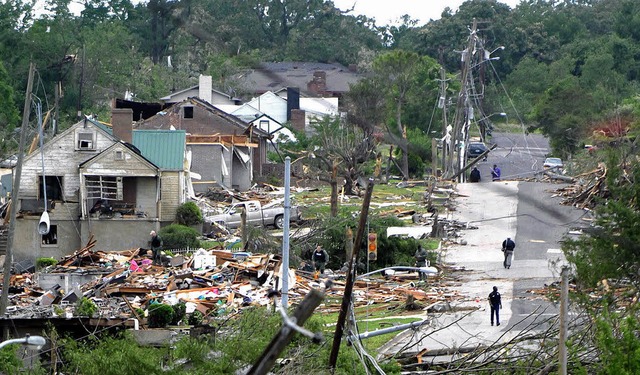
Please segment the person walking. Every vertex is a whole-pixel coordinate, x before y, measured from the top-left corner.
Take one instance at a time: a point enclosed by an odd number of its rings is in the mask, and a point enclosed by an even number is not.
[[[329,256],[327,252],[319,245],[317,245],[315,251],[313,252],[312,259],[314,266],[315,271],[321,273],[319,274],[324,274],[326,264],[329,260]]]
[[[151,239],[152,259],[154,265],[160,265],[162,264],[161,257],[161,249],[163,245],[163,243],[162,239],[153,229],[150,233]]]
[[[511,265],[514,250],[515,246],[516,246],[514,241],[510,238],[508,238],[502,242],[502,250],[504,254],[504,259],[503,264],[504,268],[509,269]]]
[[[427,266],[426,261],[427,261],[428,253],[426,249],[425,249],[420,245],[418,245],[418,248],[415,253],[414,256],[416,260],[415,266],[418,267],[425,267]],[[426,281],[426,275],[423,271],[418,271],[419,273],[419,280],[422,281]]]
[[[501,171],[499,167],[495,164],[494,164],[491,170],[492,181],[499,181],[501,177]]]
[[[501,300],[501,296],[498,290],[497,286],[493,286],[493,291],[489,294],[488,299],[490,304],[491,314],[491,326],[495,325],[494,324],[494,314],[495,316],[495,321],[497,326],[500,326],[499,311],[502,307]]]

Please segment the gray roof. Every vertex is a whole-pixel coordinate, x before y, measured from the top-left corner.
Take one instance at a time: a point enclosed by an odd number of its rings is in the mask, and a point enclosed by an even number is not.
[[[282,88],[291,87],[297,87],[304,94],[315,96],[307,90],[307,85],[313,78],[315,71],[324,71],[326,74],[326,91],[341,94],[349,91],[349,85],[355,83],[361,79],[361,75],[338,63],[296,62],[267,62],[260,64],[260,67],[242,73],[240,79],[246,87],[255,93],[263,93],[267,91],[276,91]]]

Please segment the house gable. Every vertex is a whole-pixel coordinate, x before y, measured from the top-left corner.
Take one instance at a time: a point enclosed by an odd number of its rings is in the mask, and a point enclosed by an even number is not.
[[[118,141],[91,120],[86,119],[77,123],[56,136],[43,145],[42,152],[44,159],[44,174],[48,176],[57,177],[61,184],[63,200],[77,200],[77,192],[80,184],[78,172],[78,165],[94,157]],[[42,156],[39,148],[24,158],[22,169],[20,196],[24,198],[36,199],[40,194],[39,180],[43,173]]]
[[[252,100],[244,105],[248,106],[268,115],[283,125],[287,120],[287,101],[272,92],[269,91]],[[238,111],[234,111],[235,114]]]
[[[120,177],[136,176],[137,177],[156,177],[159,172],[159,168],[132,149],[123,143],[119,142],[114,145],[93,158],[85,162],[80,165],[80,173],[84,175],[106,175]]]

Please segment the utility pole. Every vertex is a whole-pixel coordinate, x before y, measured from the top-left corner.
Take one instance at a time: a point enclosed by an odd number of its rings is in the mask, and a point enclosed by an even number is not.
[[[288,155],[285,159],[285,171],[284,178],[285,182],[284,207],[283,239],[282,256],[282,295],[281,304],[285,311],[288,309],[289,270],[289,256],[290,214],[291,205],[290,202],[290,181],[291,159]]]
[[[350,308],[353,285],[355,281],[355,272],[360,248],[363,240],[367,222],[370,203],[374,184],[374,180],[369,178],[364,198],[358,227],[354,244],[353,254],[349,262],[347,278],[345,284],[344,293],[331,349],[329,360],[329,366],[332,372],[334,371],[337,361],[339,349],[343,334],[347,314]]]
[[[29,73],[24,105],[20,135],[17,163],[15,169],[11,199],[10,220],[9,224],[7,244],[3,273],[2,294],[0,297],[0,318],[4,317],[7,308],[9,288],[11,272],[13,243],[15,234],[16,219],[18,208],[21,175],[26,134],[29,122],[31,103],[31,99],[35,67],[35,63],[30,63]],[[5,337],[7,332],[5,330]]]
[[[468,113],[469,109],[468,96],[469,73],[471,68],[470,64],[474,46],[476,41],[477,21],[474,17],[469,39],[468,45],[463,54],[463,62],[461,72],[461,88],[458,96],[454,121],[454,126],[451,136],[451,147],[449,161],[448,172],[445,178],[451,178],[451,176],[460,170],[460,165],[464,158],[465,149],[464,144],[468,135]]]
[[[567,324],[568,326],[568,273],[569,269],[566,266],[562,268],[561,275],[561,293],[560,316],[559,346],[559,375],[567,375],[567,348],[566,344],[568,333]]]
[[[451,139],[449,135],[447,130],[448,124],[447,114],[446,93],[446,73],[444,67],[444,62],[441,55],[441,76],[440,89],[441,95],[439,99],[439,107],[442,108],[443,114],[442,139],[442,170],[441,172],[443,176],[447,174],[448,168],[447,158],[448,154],[447,145],[450,144]],[[437,169],[434,174],[437,178]]]

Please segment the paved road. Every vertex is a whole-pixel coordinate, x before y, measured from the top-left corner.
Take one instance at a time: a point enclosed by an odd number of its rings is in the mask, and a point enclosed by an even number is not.
[[[502,178],[508,180],[513,179],[534,177],[535,173],[542,170],[542,165],[546,156],[549,152],[548,140],[540,134],[532,134],[494,133],[494,134],[488,145],[494,144],[498,146],[488,154],[487,161],[482,161],[477,164],[478,168],[481,172],[482,181],[491,181],[491,176],[490,172],[492,165],[496,164],[501,168]]]
[[[548,152],[546,148],[519,147],[523,142],[516,137],[507,135],[496,135],[495,139],[499,146],[483,165],[500,164],[503,168],[503,181],[493,182],[484,176],[489,170],[484,171],[483,182],[458,184],[458,190],[462,197],[456,198],[457,208],[450,214],[450,218],[468,222],[478,228],[466,230],[461,233],[467,244],[450,246],[445,252],[444,261],[467,270],[463,274],[460,286],[455,289],[462,296],[451,305],[461,310],[451,313],[428,317],[434,322],[419,333],[405,332],[382,349],[382,353],[390,354],[406,345],[412,346],[410,352],[428,349],[458,348],[462,346],[489,345],[496,341],[506,341],[515,336],[534,320],[541,320],[558,315],[556,306],[529,292],[559,279],[559,267],[554,267],[554,262],[565,262],[559,250],[561,238],[572,228],[579,226],[583,212],[568,206],[559,205],[560,199],[552,197],[553,191],[562,185],[549,183],[513,181],[510,177],[522,177],[527,172],[530,177],[541,168],[542,161]],[[487,297],[493,285],[498,286],[503,297],[502,326],[490,327]],[[502,241],[508,236],[514,238],[517,244],[511,269],[505,269],[502,265],[503,256],[500,250]],[[460,319],[460,321],[444,330],[438,331],[438,327],[446,326]],[[541,140],[534,140],[538,146],[543,144]]]

